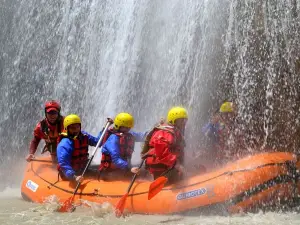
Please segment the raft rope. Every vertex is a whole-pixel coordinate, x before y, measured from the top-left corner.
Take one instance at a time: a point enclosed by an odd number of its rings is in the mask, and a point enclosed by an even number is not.
[[[294,162],[289,160],[282,163],[270,163],[258,166],[254,168],[229,171],[223,173],[219,175],[206,180],[205,180],[188,185],[179,186],[171,188],[163,188],[162,191],[175,190],[194,186],[213,180],[222,176],[229,175],[231,176],[235,173],[247,172],[266,167],[271,166],[287,166],[288,174],[280,175],[249,190],[245,191],[239,195],[235,197],[233,201],[236,202],[240,200],[238,199],[243,199],[248,196],[253,195],[261,191],[277,184],[284,183],[292,181],[295,185],[295,193],[297,189],[296,184],[300,176],[299,172],[296,167]],[[34,174],[44,181],[49,184],[48,188],[54,187],[67,193],[73,193],[73,191],[62,188],[48,181],[42,177],[33,169],[33,166],[31,162],[31,169]],[[89,196],[108,197],[115,198],[119,198],[123,195],[106,195],[93,192],[81,192],[76,195]],[[129,194],[129,196],[135,196],[144,194],[148,194],[148,190],[144,192]]]

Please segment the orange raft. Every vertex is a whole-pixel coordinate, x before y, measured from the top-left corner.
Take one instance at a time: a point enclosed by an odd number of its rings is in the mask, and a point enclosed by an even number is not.
[[[203,209],[221,205],[223,210],[233,213],[244,211],[249,211],[264,206],[277,206],[287,203],[292,203],[300,187],[300,182],[298,182],[299,171],[297,169],[300,165],[295,154],[283,152],[275,153],[263,153],[247,157],[229,164],[220,169],[210,172],[188,178],[179,183],[167,186],[151,200],[147,198],[150,181],[138,179],[133,186],[126,202],[125,209],[129,212],[147,214],[167,214],[188,211],[194,209]],[[57,171],[51,162],[45,162],[31,161],[27,167],[21,189],[22,195],[25,200],[42,203],[50,196],[56,195],[61,203],[71,197],[74,187],[70,187],[70,182],[59,180]],[[75,201],[86,200],[92,202],[101,203],[108,202],[115,205],[118,201],[125,193],[130,182],[129,179],[125,181],[100,180],[88,178],[84,180],[75,197]]]

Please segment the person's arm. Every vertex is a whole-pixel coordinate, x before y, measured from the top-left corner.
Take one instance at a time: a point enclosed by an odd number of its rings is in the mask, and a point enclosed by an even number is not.
[[[203,126],[201,130],[204,135],[208,137],[212,134],[210,133],[213,133],[213,124],[210,122],[208,123],[204,126]]]
[[[66,138],[65,138],[61,140],[62,141],[58,144],[57,151],[57,157],[58,163],[61,169],[67,178],[71,180],[74,179],[75,172],[72,167],[71,165],[71,161],[72,155],[74,150],[72,141]]]
[[[40,142],[43,137],[43,134],[41,130],[41,126],[40,123],[38,123],[35,128],[33,133],[33,137],[30,143],[29,149],[29,153],[26,157],[26,159],[29,163],[34,157],[34,155],[37,150],[37,148]]]
[[[127,161],[123,160],[120,155],[119,137],[113,134],[112,133],[104,145],[103,148],[103,153],[107,152],[111,157],[112,161],[113,164],[117,167],[121,169],[126,169],[128,168],[128,164]]]
[[[34,136],[30,143],[29,154],[30,154],[34,155],[41,140],[42,139],[36,136]]]
[[[144,142],[146,138],[148,133],[150,132],[148,131],[144,132],[140,132],[130,131],[128,132],[131,133],[133,136],[135,140],[135,142]]]
[[[92,135],[84,131],[82,131],[82,134],[86,135],[88,138],[88,144],[91,146],[96,146],[100,138],[101,137],[95,137]]]

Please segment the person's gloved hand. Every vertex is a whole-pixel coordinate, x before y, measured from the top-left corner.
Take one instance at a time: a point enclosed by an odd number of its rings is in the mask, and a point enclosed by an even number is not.
[[[30,154],[26,156],[26,161],[29,162],[34,158],[34,155],[32,154]]]
[[[78,176],[74,175],[75,181],[81,183],[84,179],[84,177],[82,176]]]
[[[140,172],[140,168],[136,167],[132,167],[131,170],[131,172],[135,174],[139,174]]]

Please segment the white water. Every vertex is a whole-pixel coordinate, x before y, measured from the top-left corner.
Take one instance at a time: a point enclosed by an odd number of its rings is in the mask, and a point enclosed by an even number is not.
[[[262,139],[262,144],[277,147],[288,146],[295,151],[296,145],[295,134],[299,126],[299,88],[300,80],[297,65],[299,58],[299,0],[275,0],[262,2],[257,0],[108,0],[3,0],[0,4],[0,88],[0,146],[0,220],[1,224],[217,224],[299,224],[299,215],[292,213],[260,213],[224,217],[218,216],[156,216],[134,215],[121,219],[116,219],[105,207],[96,212],[86,209],[78,209],[74,214],[61,214],[54,212],[55,204],[41,206],[25,202],[20,198],[18,186],[21,180],[29,143],[34,125],[44,116],[42,106],[45,100],[53,98],[62,101],[62,114],[77,113],[81,115],[85,129],[95,135],[102,128],[106,117],[112,116],[121,111],[129,111],[136,117],[136,130],[147,130],[174,105],[182,104],[189,110],[189,119],[187,131],[187,156],[201,149],[201,135],[200,128],[207,119],[207,110],[214,111],[224,99],[234,98],[239,106],[239,112],[244,124],[243,129],[250,131],[250,139]],[[254,131],[260,131],[264,134],[256,137]]]
[[[58,207],[54,202],[41,205],[25,202],[19,195],[19,189],[8,189],[1,193],[0,194],[0,223],[4,225],[18,224],[39,225],[43,224],[47,225],[68,224],[96,224],[118,224],[123,225],[130,224],[134,225],[145,224],[156,224],[189,225],[194,225],[198,224],[205,225],[240,225],[244,224],[255,225],[259,224],[268,225],[298,225],[300,222],[300,215],[297,213],[275,213],[271,212],[267,213],[248,214],[244,214],[229,216],[215,216],[195,215],[191,216],[173,215],[168,215],[164,216],[160,215],[128,215],[124,218],[116,218],[113,213],[110,205],[98,206],[94,205],[93,208],[77,208],[75,212],[71,213],[58,213],[54,210]]]

